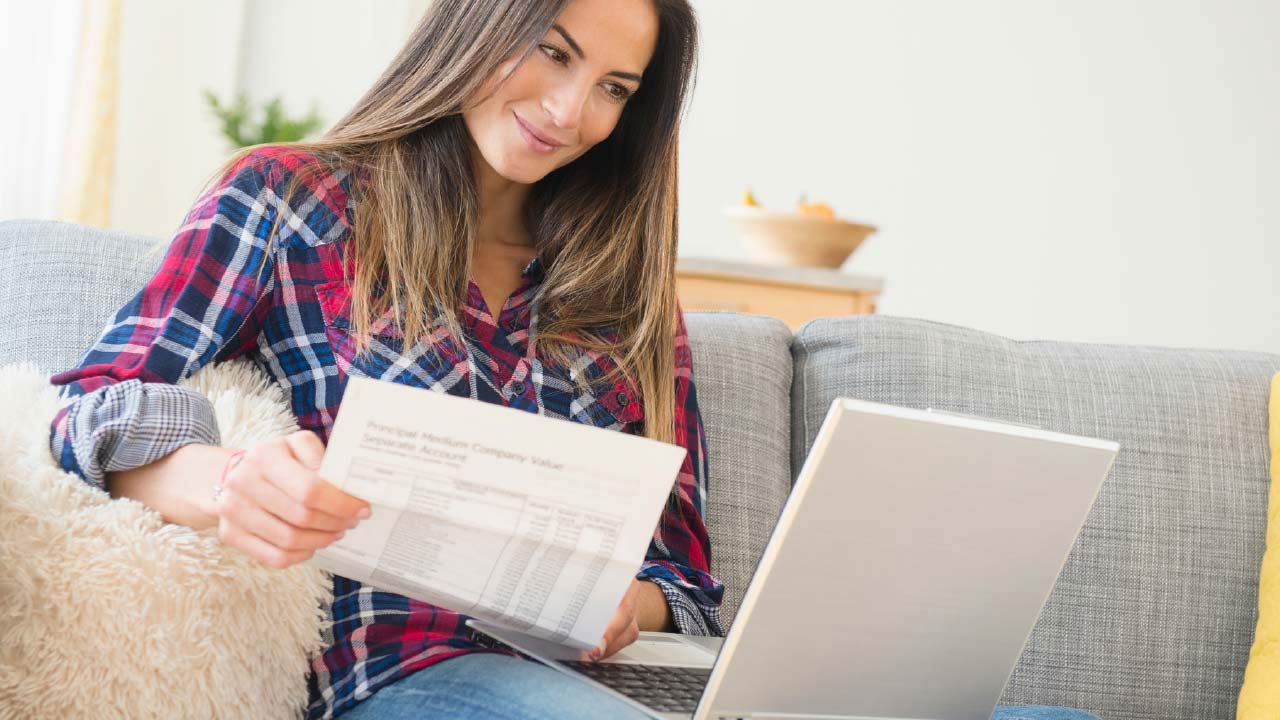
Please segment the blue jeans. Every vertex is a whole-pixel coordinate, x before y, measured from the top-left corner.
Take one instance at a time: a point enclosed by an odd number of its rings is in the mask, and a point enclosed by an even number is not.
[[[437,718],[462,718],[478,720],[596,720],[603,718],[622,720],[645,720],[645,716],[623,703],[591,686],[537,663],[494,653],[471,653],[446,660],[414,673],[382,688],[340,716],[341,720],[427,720]],[[1005,706],[997,709],[991,720],[1099,720],[1095,716],[1081,711],[1041,706]]]

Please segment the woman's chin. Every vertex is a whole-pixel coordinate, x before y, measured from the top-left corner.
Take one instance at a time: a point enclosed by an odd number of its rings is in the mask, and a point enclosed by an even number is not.
[[[514,164],[498,170],[499,174],[506,179],[512,182],[526,184],[534,184],[546,176],[554,168],[547,166],[537,166],[522,164]]]

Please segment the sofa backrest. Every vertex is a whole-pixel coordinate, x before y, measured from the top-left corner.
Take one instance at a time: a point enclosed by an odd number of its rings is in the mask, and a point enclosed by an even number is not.
[[[1122,448],[1005,690],[1003,703],[1063,705],[1084,708],[1108,719],[1194,720],[1232,717],[1256,619],[1256,590],[1265,534],[1268,485],[1267,404],[1270,377],[1280,369],[1280,356],[1262,353],[1019,341],[937,322],[881,316],[853,316],[813,321],[798,330],[794,339],[792,467],[797,473],[832,399],[843,396],[915,408],[929,407],[1039,426],[1049,430],[1116,440]]]
[[[717,311],[685,313],[693,357],[693,379],[708,440],[709,484],[706,519],[712,546],[711,571],[727,586],[721,615],[726,629],[731,624],[791,488],[792,472],[790,459],[792,358],[790,350],[791,332],[782,321],[769,317]]]
[[[159,267],[164,246],[155,238],[108,231],[81,225],[59,222],[17,220],[0,222],[0,364],[28,361],[51,373],[73,367],[108,322]]]
[[[726,626],[730,623],[790,488],[790,391],[791,379],[790,330],[777,319],[731,313],[689,313],[686,318],[694,364],[694,384],[708,437],[709,485],[706,518],[712,545],[712,572],[727,585],[722,617]],[[154,238],[113,232],[74,224],[38,221],[0,221],[0,365],[28,360],[50,374],[73,367],[119,308],[129,300],[158,268],[166,242]]]

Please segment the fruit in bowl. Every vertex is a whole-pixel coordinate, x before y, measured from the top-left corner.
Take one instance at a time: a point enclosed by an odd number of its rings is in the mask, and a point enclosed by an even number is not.
[[[771,210],[761,206],[748,188],[740,206],[725,208],[725,213],[736,229],[752,260],[765,263],[792,266],[840,267],[866,238],[876,231],[875,227],[837,218],[830,205],[820,202],[809,202],[802,197],[794,212]]]
[[[797,207],[797,213],[830,219],[834,219],[834,211],[829,205],[819,202],[807,202],[802,198]]]

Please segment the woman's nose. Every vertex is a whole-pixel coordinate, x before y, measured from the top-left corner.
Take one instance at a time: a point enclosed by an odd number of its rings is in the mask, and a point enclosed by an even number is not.
[[[546,97],[544,101],[544,107],[559,129],[576,130],[581,122],[591,85],[580,82],[567,82],[555,88]]]

